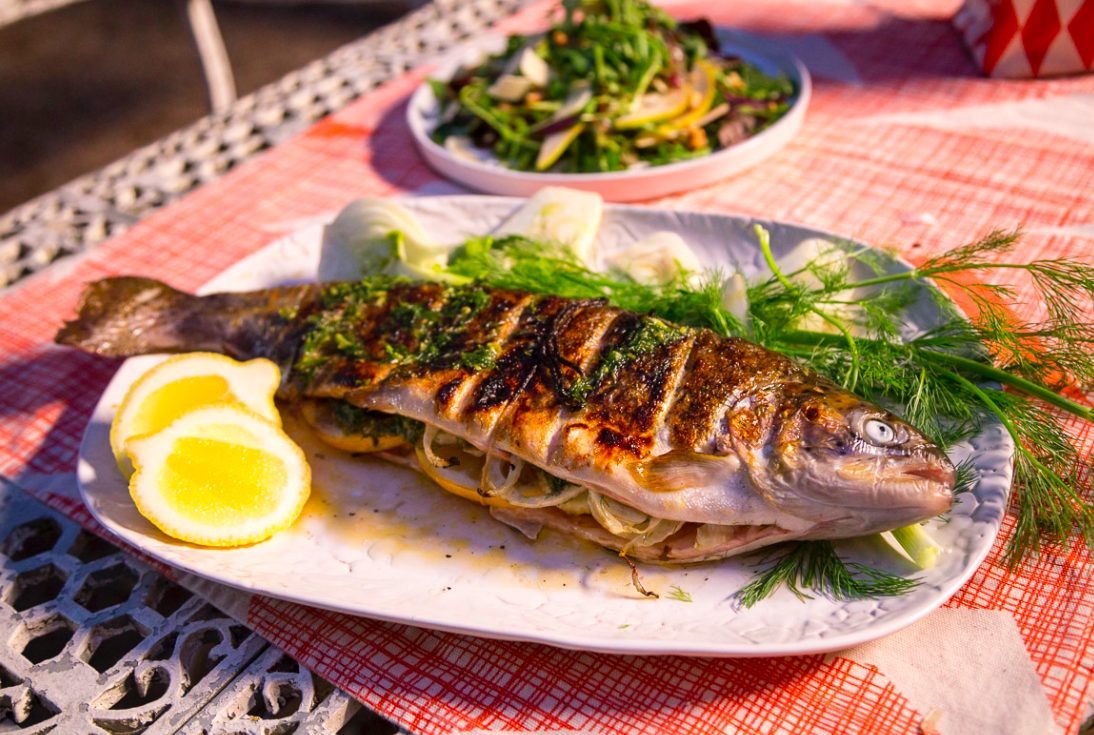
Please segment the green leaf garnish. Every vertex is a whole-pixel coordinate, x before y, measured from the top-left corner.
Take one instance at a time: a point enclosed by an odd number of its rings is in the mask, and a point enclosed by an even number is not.
[[[687,592],[678,586],[672,586],[666,596],[671,599],[683,602],[689,603],[693,602],[692,596]]]

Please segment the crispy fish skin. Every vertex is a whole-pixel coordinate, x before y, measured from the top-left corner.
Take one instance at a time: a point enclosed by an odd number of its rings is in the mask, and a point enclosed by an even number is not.
[[[291,400],[326,398],[345,400],[361,408],[402,415],[445,430],[486,451],[506,453],[652,516],[688,524],[673,538],[635,556],[649,560],[684,561],[724,556],[789,538],[841,538],[889,529],[938,515],[951,507],[954,469],[942,452],[912,427],[782,356],[751,343],[617,309],[600,300],[575,300],[479,287],[372,280],[356,284],[305,285],[247,293],[193,297],[151,280],[123,276],[90,285],[76,318],[59,332],[55,341],[107,356],[200,350],[220,351],[238,358],[268,357],[283,367],[282,397]],[[514,508],[498,515],[521,515],[613,547],[624,547],[560,511]],[[738,528],[713,552],[694,552],[695,523]]]

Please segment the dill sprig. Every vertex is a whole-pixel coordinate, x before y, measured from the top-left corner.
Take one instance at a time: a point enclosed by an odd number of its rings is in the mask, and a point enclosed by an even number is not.
[[[752,305],[767,329],[760,341],[771,348],[798,355],[818,371],[867,396],[879,398],[944,447],[975,432],[986,416],[994,415],[1010,433],[1017,447],[1015,474],[1016,531],[1007,546],[1006,562],[1013,566],[1039,551],[1043,542],[1064,543],[1075,533],[1094,546],[1094,509],[1081,485],[1090,477],[1090,459],[1079,454],[1053,407],[1094,422],[1094,410],[1056,392],[1068,383],[1087,390],[1094,382],[1094,266],[1071,260],[1051,260],[1016,263],[993,260],[1010,252],[1018,241],[1018,233],[993,232],[978,242],[951,250],[907,272],[853,279],[850,267],[829,268],[817,288],[785,283],[777,274],[755,288]],[[844,326],[839,335],[797,330],[789,319],[776,320],[788,310],[785,303],[830,304],[855,291],[854,309],[834,316]],[[1014,287],[961,277],[995,270],[1018,270],[1027,274],[1046,314],[1041,321],[1022,321],[1005,305],[1016,303]],[[880,321],[877,314],[910,297],[909,286],[922,283],[945,319],[937,328],[916,334],[896,310]],[[964,319],[948,296],[925,279],[965,298],[973,307],[969,319]],[[857,360],[846,344],[849,332],[856,334]],[[761,237],[760,246],[769,254],[771,245]],[[983,383],[997,381],[1009,390]]]
[[[854,562],[847,562],[840,558],[833,543],[829,541],[806,541],[782,544],[765,554],[764,561],[777,555],[777,562],[761,571],[757,578],[736,592],[736,600],[745,608],[751,607],[772,594],[780,587],[785,586],[800,599],[811,599],[806,590],[840,599],[900,595],[918,586],[918,580],[907,578]]]
[[[819,257],[796,272],[781,271],[761,228],[758,241],[773,275],[748,286],[748,319],[736,319],[723,302],[724,274],[713,272],[700,279],[682,270],[665,283],[647,285],[622,274],[605,274],[588,269],[568,252],[519,237],[468,240],[451,258],[449,272],[494,286],[579,298],[604,298],[621,308],[653,314],[675,323],[709,328],[725,336],[741,336],[798,359],[829,378],[892,409],[944,447],[972,435],[994,415],[1016,443],[1014,508],[1018,522],[1007,547],[1006,562],[1016,566],[1047,543],[1065,543],[1077,535],[1094,547],[1094,511],[1089,498],[1091,459],[1080,455],[1062,423],[1063,411],[1094,422],[1094,410],[1058,392],[1067,384],[1088,392],[1094,385],[1094,265],[1066,259],[1014,263],[998,260],[1013,251],[1019,233],[994,232],[974,243],[959,247],[906,272],[889,273],[889,261],[874,250],[852,247]],[[882,571],[844,562],[829,542],[799,542],[740,593],[742,603],[753,604],[784,584],[798,595],[802,589],[842,597],[900,594],[916,583]],[[1043,309],[1040,321],[1023,321],[1004,305],[1016,302],[1015,287],[984,279],[996,272],[1026,274]],[[942,324],[923,332],[907,321],[906,310],[927,293],[939,311]],[[938,286],[973,305],[968,319]]]

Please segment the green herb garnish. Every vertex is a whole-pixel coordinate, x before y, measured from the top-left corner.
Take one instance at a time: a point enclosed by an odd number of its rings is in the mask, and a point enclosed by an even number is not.
[[[364,436],[377,440],[384,437],[401,436],[411,445],[420,441],[425,426],[420,422],[403,416],[360,408],[344,401],[331,401],[332,416],[339,427],[347,434]]]
[[[779,557],[774,564],[761,572],[757,578],[737,592],[737,599],[742,606],[750,607],[769,596],[781,586],[785,586],[800,599],[811,598],[807,591],[829,595],[837,599],[900,595],[918,585],[918,580],[909,579],[860,564],[844,562],[838,555],[831,541],[811,541],[790,543],[775,547],[764,556],[765,560],[773,556]]]
[[[693,598],[689,593],[678,586],[672,586],[667,596],[668,598],[687,603],[693,602]]]
[[[640,358],[653,352],[658,349],[682,340],[687,334],[687,330],[656,318],[644,318],[624,343],[606,351],[588,375],[582,375],[568,385],[564,390],[566,402],[574,408],[581,406],[603,384]]]
[[[696,286],[685,271],[663,284],[649,285],[621,275],[597,273],[579,263],[569,252],[517,237],[472,239],[452,256],[448,272],[486,285],[575,298],[604,298],[620,308],[654,315],[677,324],[709,328],[724,336],[740,336],[803,361],[825,377],[885,404],[944,447],[973,434],[987,417],[996,416],[1018,445],[1014,500],[1018,526],[1007,548],[1007,562],[1015,565],[1037,552],[1043,543],[1064,543],[1077,534],[1094,547],[1094,509],[1089,500],[1090,457],[1081,457],[1061,421],[1061,411],[1094,421],[1092,409],[1058,392],[1068,381],[1089,392],[1094,382],[1094,266],[1071,260],[1046,260],[1029,263],[995,262],[1014,248],[1018,234],[993,233],[977,243],[953,250],[907,273],[886,274],[876,252],[854,249],[844,257],[809,264],[809,282],[778,269],[765,231],[759,231],[760,244],[775,276],[749,286],[747,325],[733,316],[722,303],[724,277],[714,273]],[[750,606],[784,584],[800,595],[803,589],[843,598],[904,593],[917,581],[842,561],[829,541],[807,541],[784,547],[781,557],[740,593],[740,601]],[[1028,323],[1015,319],[999,302],[1013,302],[1015,294],[1007,287],[963,279],[960,274],[979,276],[996,269],[1025,272],[1047,308],[1044,320]],[[922,294],[922,285],[943,313],[944,324],[925,333],[909,335],[901,313]],[[967,321],[944,295],[924,278],[962,293],[976,306]],[[804,331],[798,326],[808,314],[827,325],[832,332]],[[876,274],[861,280],[852,274],[852,264]],[[854,289],[868,289],[869,297],[850,298]],[[972,482],[967,467],[959,484],[967,488]],[[983,381],[1002,383],[1003,390]]]

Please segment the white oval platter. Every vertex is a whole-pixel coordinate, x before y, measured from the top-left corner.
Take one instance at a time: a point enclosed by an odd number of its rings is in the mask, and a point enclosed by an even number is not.
[[[797,92],[786,114],[768,128],[734,145],[706,156],[670,164],[617,172],[571,174],[515,171],[494,160],[481,160],[455,154],[432,140],[430,136],[438,121],[439,105],[428,83],[421,85],[411,97],[407,111],[407,120],[417,146],[429,165],[443,175],[478,191],[507,196],[529,196],[545,186],[564,186],[598,193],[608,201],[623,202],[646,200],[701,187],[751,168],[778,151],[794,137],[802,125],[812,90],[811,78],[805,66],[794,56],[757,36],[743,32],[717,29],[723,52],[736,54],[770,74],[784,74],[795,83]],[[448,80],[462,63],[473,63],[490,53],[495,53],[505,48],[505,37],[491,34],[458,49],[433,77]]]
[[[971,460],[979,479],[972,490],[961,494],[947,520],[933,520],[930,533],[945,547],[935,568],[919,573],[874,540],[857,540],[840,545],[848,558],[920,578],[922,583],[907,595],[844,602],[821,597],[801,601],[785,590],[747,610],[737,605],[733,594],[753,578],[756,558],[746,557],[684,568],[641,567],[644,585],[662,594],[659,600],[645,600],[631,587],[629,569],[612,553],[547,532],[535,543],[490,518],[484,509],[441,491],[416,472],[375,460],[355,459],[323,446],[290,420],[287,428],[305,448],[314,471],[313,496],[297,524],[266,542],[237,549],[201,548],[167,538],[136,512],[110,452],[109,423],[128,386],[161,356],[145,356],[124,362],[95,409],[80,450],[79,476],[82,495],[93,515],[115,535],[163,562],[232,587],[304,604],[395,622],[485,637],[538,642],[562,647],[614,653],[719,656],[767,656],[816,653],[847,648],[899,630],[941,605],[969,578],[988,553],[1003,517],[1010,485],[1014,446],[1000,426],[988,423],[978,435],[950,450],[954,461]],[[756,274],[764,268],[752,231],[755,221],[736,217],[608,205],[599,237],[606,247],[621,247],[657,230],[676,230],[695,248],[706,264]],[[323,225],[315,224],[278,241],[234,265],[207,284],[203,292],[247,290],[315,279]],[[516,199],[460,196],[402,200],[430,232],[454,242],[489,231],[521,203]],[[806,239],[832,236],[794,225],[767,222],[778,257]],[[926,327],[939,317],[926,297],[910,313],[916,326]]]

